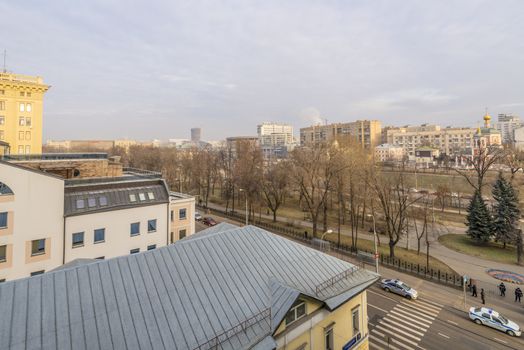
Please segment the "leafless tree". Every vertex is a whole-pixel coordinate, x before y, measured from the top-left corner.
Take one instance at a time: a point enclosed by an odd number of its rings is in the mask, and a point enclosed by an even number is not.
[[[273,222],[277,222],[277,211],[283,203],[285,198],[289,192],[288,185],[289,187],[289,172],[290,170],[287,162],[279,162],[277,163],[272,163],[267,166],[264,172],[263,180],[261,186],[263,197],[267,206],[271,211],[273,215]]]

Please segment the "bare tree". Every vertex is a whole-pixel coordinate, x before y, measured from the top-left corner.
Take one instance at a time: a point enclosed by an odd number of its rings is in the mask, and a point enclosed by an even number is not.
[[[286,162],[270,163],[264,173],[264,177],[261,186],[263,197],[268,208],[272,211],[273,217],[273,222],[276,222],[277,215],[277,211],[283,203],[285,198],[288,193],[289,179],[288,180],[289,172],[289,167]]]

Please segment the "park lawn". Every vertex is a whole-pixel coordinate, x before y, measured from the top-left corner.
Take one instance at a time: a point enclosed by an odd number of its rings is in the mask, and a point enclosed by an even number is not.
[[[505,250],[502,244],[491,242],[482,245],[476,243],[466,235],[450,234],[439,236],[439,242],[446,247],[453,250],[469,255],[485,259],[503,263],[516,264],[516,247],[508,245]]]
[[[395,257],[403,261],[414,264],[419,264],[421,268],[426,266],[426,255],[422,253],[418,256],[416,250],[408,250],[397,245],[395,248]],[[438,259],[430,256],[430,268],[435,271],[440,270],[441,273],[456,274],[448,265]],[[360,238],[357,243],[357,248],[364,251],[371,252],[374,250],[374,245],[373,241]],[[379,254],[385,257],[389,255],[389,247],[386,243],[382,242],[378,248]],[[351,237],[341,235],[341,244],[351,246]],[[338,236],[335,232],[331,234],[326,235],[325,239],[336,243]]]

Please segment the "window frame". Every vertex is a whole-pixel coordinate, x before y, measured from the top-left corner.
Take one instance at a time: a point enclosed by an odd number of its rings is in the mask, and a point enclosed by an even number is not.
[[[105,228],[100,228],[98,229],[94,229],[93,234],[94,234],[93,238],[94,244],[103,243],[105,242]],[[97,231],[98,233],[102,232],[102,237],[104,237],[100,240],[97,240]]]
[[[5,217],[5,226],[0,224],[0,225],[0,229],[4,229],[8,228],[9,222],[8,224],[9,218],[9,212],[0,212],[0,217]],[[2,220],[0,220],[0,222],[1,224]]]
[[[327,350],[334,350],[334,330],[332,325],[324,330],[324,349]]]
[[[85,232],[83,231],[79,231],[81,232],[76,232],[72,234],[72,248],[74,248],[83,247],[85,244]],[[75,243],[75,237],[78,237],[78,235],[81,235],[82,240],[79,242]]]
[[[1,254],[0,256],[0,263],[3,263],[7,262],[7,245],[0,245],[0,252],[3,248],[3,258]]]
[[[150,219],[152,220],[148,220],[147,225],[147,232],[149,233],[153,233],[157,231],[157,219]],[[153,229],[150,229],[151,226],[152,228],[151,224],[155,224],[153,225]]]
[[[351,310],[352,330],[352,335],[355,336],[361,332],[361,324],[360,319],[361,321],[360,313],[361,315],[360,309],[360,305],[358,305]],[[358,327],[355,327],[355,313],[357,316],[357,321],[356,326]]]
[[[305,301],[300,299],[298,299],[290,308],[288,312],[286,314],[284,319],[287,327],[307,315],[307,306]],[[304,309],[304,313],[300,315],[298,315],[298,309],[302,307],[303,305]],[[291,315],[289,314],[293,314],[293,320],[292,320],[288,322],[288,315]]]
[[[135,248],[130,250],[130,254],[135,254],[140,253],[140,248]]]
[[[30,277],[32,277],[44,274],[45,272],[45,270],[37,270],[39,271],[34,271],[30,273]]]
[[[179,220],[186,220],[187,218],[187,208],[180,208],[179,211]],[[184,214],[182,218],[182,210]]]
[[[151,244],[153,245],[148,245],[147,247],[147,251],[154,250],[158,247],[157,246],[156,244]]]
[[[180,229],[179,232],[179,240],[185,238],[187,235],[187,229]]]
[[[140,235],[140,222],[135,222],[130,224],[130,236],[132,237]],[[138,227],[138,231],[134,233],[133,232],[133,227]]]
[[[46,254],[46,239],[44,238],[42,239],[31,240],[31,257],[36,256],[42,255]],[[43,241],[43,248],[40,248],[38,245],[36,248],[37,248],[35,252],[35,245],[36,244]]]

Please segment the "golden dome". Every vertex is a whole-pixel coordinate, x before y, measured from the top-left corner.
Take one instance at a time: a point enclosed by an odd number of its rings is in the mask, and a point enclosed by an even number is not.
[[[491,120],[491,116],[490,115],[486,113],[484,117],[483,116],[484,121],[489,121]]]

